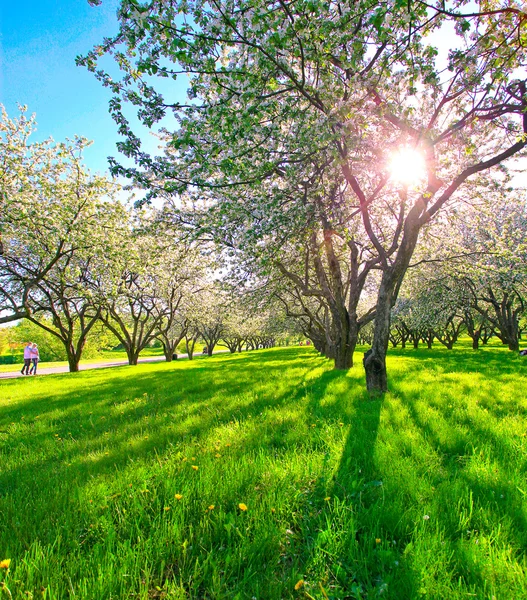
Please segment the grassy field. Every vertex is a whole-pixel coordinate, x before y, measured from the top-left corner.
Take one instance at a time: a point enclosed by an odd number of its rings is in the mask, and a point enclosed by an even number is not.
[[[365,598],[527,599],[527,454],[527,361],[501,348],[391,351],[389,360],[391,392],[381,401],[366,400],[360,355],[350,372],[336,372],[310,348],[301,347],[242,353],[168,364],[160,363],[0,382],[0,598],[93,599],[326,599]]]

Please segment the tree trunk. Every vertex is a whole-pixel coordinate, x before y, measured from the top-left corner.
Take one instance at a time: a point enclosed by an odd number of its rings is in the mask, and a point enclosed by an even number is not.
[[[432,349],[433,342],[434,338],[434,336],[432,333],[428,333],[426,340],[427,344],[427,347],[429,350]]]
[[[508,346],[509,350],[516,352],[519,352],[519,341],[516,337],[515,341],[514,339],[509,340]]]
[[[168,342],[163,341],[163,350],[166,362],[172,362],[174,353],[175,351],[175,345]]]
[[[475,331],[473,334],[472,339],[472,349],[474,350],[478,350],[479,348],[479,342],[480,332]]]
[[[374,323],[374,333],[371,350],[366,353],[363,362],[366,373],[366,379],[367,389],[371,397],[387,392],[387,381],[386,356],[389,340],[391,308],[392,306],[392,292],[390,282],[385,274],[379,288],[376,309],[376,315]]]
[[[138,364],[139,351],[134,347],[126,347],[125,349],[127,354],[128,360],[128,364],[132,366],[134,366]]]
[[[72,353],[68,352],[68,356],[69,372],[77,372],[79,371],[79,367],[80,359],[74,354],[70,354]]]
[[[334,365],[335,369],[344,370],[350,369],[353,365],[353,354],[355,349],[356,343],[349,343],[343,344],[337,348],[335,355],[334,361]]]

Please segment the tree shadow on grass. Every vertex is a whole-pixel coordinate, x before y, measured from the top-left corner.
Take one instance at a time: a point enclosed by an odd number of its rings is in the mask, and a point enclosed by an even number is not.
[[[527,360],[516,353],[500,347],[493,347],[481,348],[476,351],[470,349],[455,346],[451,351],[445,348],[420,349],[392,349],[388,352],[388,356],[398,357],[411,361],[412,368],[419,369],[420,367],[441,372],[448,372],[483,373],[490,377],[501,377],[516,374],[527,375]]]
[[[40,455],[9,468],[5,466],[0,474],[0,496],[24,486],[30,489],[51,478],[59,479],[66,474],[80,484],[94,474],[109,473],[135,460],[163,452],[174,445],[199,440],[207,436],[211,429],[237,425],[269,409],[279,409],[284,403],[294,401],[305,383],[301,374],[284,383],[280,375],[286,359],[290,358],[291,369],[297,364],[304,369],[311,362],[325,363],[311,351],[300,353],[284,349],[276,361],[271,350],[232,356],[224,355],[214,363],[202,364],[197,362],[188,369],[180,369],[166,365],[155,367],[121,367],[102,372],[85,372],[77,375],[57,375],[67,384],[73,382],[72,377],[82,378],[86,385],[81,389],[66,389],[50,397],[44,391],[28,400],[0,409],[0,442],[7,451],[16,453],[35,448],[46,449]]]

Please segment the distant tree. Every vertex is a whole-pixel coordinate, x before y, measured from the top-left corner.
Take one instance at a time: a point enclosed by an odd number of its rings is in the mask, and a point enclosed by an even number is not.
[[[167,289],[162,276],[156,273],[163,271],[164,240],[144,232],[144,227],[149,225],[149,218],[143,221],[143,215],[130,215],[127,225],[128,229],[116,244],[124,251],[114,253],[104,272],[100,273],[97,282],[97,293],[100,305],[99,318],[118,340],[125,350],[130,365],[136,365],[141,351],[155,339],[166,309],[162,296]]]
[[[198,245],[181,241],[166,249],[163,256],[163,266],[157,270],[158,287],[160,296],[160,302],[156,308],[159,318],[156,328],[156,338],[161,341],[167,362],[171,361],[179,344],[185,337],[192,325],[192,311],[190,307],[195,304],[195,297],[202,293],[208,271],[211,267],[210,259],[200,249]]]

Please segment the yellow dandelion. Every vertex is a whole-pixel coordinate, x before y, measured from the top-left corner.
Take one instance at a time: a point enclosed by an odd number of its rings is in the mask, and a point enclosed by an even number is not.
[[[376,538],[375,540],[376,544],[380,544],[381,543],[381,539],[380,538]]]
[[[169,511],[171,508],[170,506],[165,506],[164,509],[165,512]]]
[[[188,458],[184,457],[182,459],[183,462],[187,461],[187,459]]]
[[[210,505],[208,508],[208,510],[212,511],[213,509],[214,511],[215,505]]]
[[[326,502],[331,500],[331,497],[325,497],[324,499]]]
[[[275,508],[271,508],[271,512],[274,513],[276,512]]]
[[[216,458],[220,458],[221,456],[221,454],[217,453],[215,455]]]
[[[179,501],[180,500],[184,497],[182,496],[184,495],[176,493],[174,497]]]
[[[316,424],[312,424],[311,426],[312,428],[316,427]]]
[[[191,460],[194,461],[197,459],[194,457],[192,457]]]
[[[198,470],[198,466],[196,465],[192,465],[192,469],[196,471]]]
[[[9,569],[11,561],[11,559],[5,559],[1,561],[0,562],[0,568],[5,569]]]
[[[226,443],[225,445],[226,447],[230,447],[232,445],[230,443]]]
[[[300,590],[304,585],[304,580],[301,579],[295,584],[294,589],[296,590]]]
[[[239,503],[239,505],[238,506],[241,511],[247,511],[247,506],[243,503]]]

